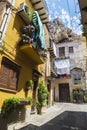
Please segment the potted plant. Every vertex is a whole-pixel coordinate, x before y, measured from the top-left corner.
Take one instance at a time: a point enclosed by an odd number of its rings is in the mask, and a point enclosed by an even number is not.
[[[17,109],[15,108],[20,108],[25,106],[23,105],[30,105],[33,101],[33,99],[31,97],[23,98],[12,97],[12,98],[5,99],[2,105],[1,112],[2,119],[3,118],[7,118],[10,114],[11,116],[11,112],[12,113]]]
[[[33,98],[29,97],[26,98],[29,104],[32,104],[33,102]]]
[[[20,104],[20,99],[15,97],[11,98],[9,98],[4,100],[1,110],[1,115],[4,119],[5,118],[11,114],[15,109],[17,106],[18,105]]]
[[[41,114],[42,110],[42,108],[44,105],[46,101],[48,95],[48,91],[46,85],[43,81],[41,81],[38,88],[38,92],[36,105],[37,113],[40,114]]]
[[[77,103],[82,103],[84,99],[84,90],[81,88],[75,88],[77,89],[73,89],[73,101]]]
[[[26,81],[25,91],[32,90],[33,85],[33,81],[31,80],[27,80],[29,81]]]

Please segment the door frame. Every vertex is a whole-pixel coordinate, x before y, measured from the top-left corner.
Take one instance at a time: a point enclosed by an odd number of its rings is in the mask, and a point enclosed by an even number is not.
[[[69,83],[59,83],[59,100],[60,102],[69,102],[70,101],[70,87],[69,87]],[[62,96],[61,93],[63,91],[63,88],[66,88],[66,89],[64,89],[64,92],[66,90],[67,93],[67,97],[65,98],[65,101],[63,101],[63,99],[61,99]],[[62,88],[62,89],[61,88]],[[60,91],[61,91],[61,92]],[[65,95],[66,95],[66,94]]]

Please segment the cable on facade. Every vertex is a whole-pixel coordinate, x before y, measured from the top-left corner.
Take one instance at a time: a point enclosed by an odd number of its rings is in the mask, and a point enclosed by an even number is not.
[[[8,46],[9,46],[11,50],[10,51],[8,50],[7,54],[8,53],[11,55],[12,52],[13,54],[12,56],[15,57],[16,57],[16,55],[15,53],[14,55],[13,50],[16,52],[16,49],[11,46],[5,41],[3,39],[3,43],[4,43]],[[24,61],[22,56],[21,58],[21,55],[17,55],[18,59],[22,61]],[[0,49],[4,50],[5,49],[7,49],[4,44],[2,48],[1,46]],[[5,51],[6,51],[7,50],[5,50]],[[22,54],[23,56],[23,53]],[[10,52],[11,52],[11,53],[10,53]]]

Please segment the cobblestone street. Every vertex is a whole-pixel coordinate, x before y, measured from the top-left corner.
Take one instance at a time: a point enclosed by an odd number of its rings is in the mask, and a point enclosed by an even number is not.
[[[56,105],[52,106],[52,107],[47,109],[47,110],[44,114],[40,115],[35,115],[31,120],[27,126],[25,126],[19,130],[87,130],[87,105],[85,104],[80,104],[64,103],[57,103]]]

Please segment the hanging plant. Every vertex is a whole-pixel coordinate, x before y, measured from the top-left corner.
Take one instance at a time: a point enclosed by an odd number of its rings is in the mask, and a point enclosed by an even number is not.
[[[26,99],[31,105],[33,102],[33,98],[31,97],[27,97]]]
[[[32,90],[33,85],[33,81],[31,80],[27,80],[29,81],[26,81],[25,91]]]

